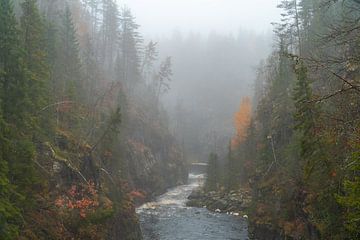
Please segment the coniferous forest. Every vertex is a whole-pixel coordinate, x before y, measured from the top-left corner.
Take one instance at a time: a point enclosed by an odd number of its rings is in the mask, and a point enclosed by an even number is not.
[[[360,1],[349,1],[293,0],[281,2],[282,20],[274,25],[276,41],[273,51],[258,67],[253,100],[243,99],[239,109],[234,116],[235,134],[229,147],[229,153],[223,171],[223,179],[214,184],[212,189],[224,188],[228,191],[242,187],[250,190],[252,199],[248,210],[250,226],[254,228],[255,236],[260,239],[360,239],[360,191],[359,118],[360,114],[359,81],[359,23]],[[210,169],[219,169],[210,165]]]
[[[153,65],[158,56],[155,43],[144,44],[130,9],[117,7],[113,1],[40,1],[32,0],[20,1],[0,0],[0,104],[0,140],[0,235],[2,239],[135,239],[141,238],[133,203],[163,192],[166,188],[186,181],[187,172],[181,149],[169,132],[167,119],[159,99],[167,88],[171,75],[171,58],[162,59],[159,66]]]
[[[53,239],[163,240],[174,239],[256,239],[260,240],[295,239],[360,239],[360,0],[277,0],[281,13],[277,22],[272,23],[273,34],[257,34],[240,30],[238,36],[213,33],[206,38],[198,34],[173,33],[173,38],[158,37],[153,40],[141,33],[141,28],[130,8],[114,0],[0,0],[0,240]],[[205,166],[204,174],[198,174],[196,167]]]

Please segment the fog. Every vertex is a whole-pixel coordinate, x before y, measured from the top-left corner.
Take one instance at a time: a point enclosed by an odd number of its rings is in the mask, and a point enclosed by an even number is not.
[[[175,30],[186,32],[190,31],[199,32],[206,34],[212,31],[223,33],[235,33],[240,29],[250,29],[257,32],[261,32],[272,31],[271,22],[275,22],[279,20],[280,16],[280,11],[276,7],[280,1],[278,0],[254,0],[250,1],[240,0],[118,0],[118,3],[122,5],[124,4],[131,8],[135,15],[138,23],[140,24],[142,33],[148,36],[164,35],[169,36]]]
[[[233,115],[238,109],[242,96],[252,96],[255,76],[255,69],[259,62],[268,55],[272,46],[272,27],[271,23],[279,21],[280,16],[278,6],[279,0],[266,1],[262,0],[247,1],[231,0],[198,0],[194,1],[186,0],[127,0],[117,2],[121,5],[125,5],[131,9],[134,15],[146,42],[152,40],[158,43],[160,60],[171,55],[173,73],[170,91],[162,99],[170,118],[171,129],[180,142],[184,143],[189,161],[206,161],[209,152],[214,151],[224,156],[226,151],[226,146],[234,134],[233,121]]]
[[[268,34],[259,35],[249,31],[240,31],[235,35],[227,35],[212,33],[205,37],[194,33],[186,34],[174,33],[171,37],[158,39],[161,58],[172,55],[173,69],[173,74],[170,91],[163,98],[163,102],[170,116],[172,128],[176,137],[185,144],[187,155],[192,161],[206,161],[209,152],[216,151],[221,156],[225,156],[227,146],[234,133],[233,119],[234,113],[238,110],[241,99],[246,96],[252,97],[253,93],[256,68],[260,60],[268,54],[271,44],[272,36]]]

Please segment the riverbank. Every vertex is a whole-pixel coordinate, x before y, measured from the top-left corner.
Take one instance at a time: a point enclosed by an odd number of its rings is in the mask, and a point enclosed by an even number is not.
[[[242,216],[247,215],[251,200],[251,195],[249,190],[244,188],[239,189],[228,192],[229,191],[213,191],[207,192],[202,189],[204,188],[196,188],[188,197],[188,202],[185,204],[190,207],[195,207],[206,208],[211,211],[226,213],[233,215],[238,215]]]
[[[205,208],[212,212],[218,213],[222,213],[235,216],[239,216],[247,219],[249,215],[250,216],[248,220],[248,234],[250,239],[257,240],[278,240],[283,239],[281,232],[273,228],[269,225],[259,223],[251,219],[250,209],[251,207],[251,190],[244,188],[240,188],[237,190],[230,191],[230,192],[222,190],[218,191],[212,191],[208,192],[204,191],[203,187],[198,188],[194,189],[188,197],[188,201],[186,202],[186,206],[191,207],[201,208]]]

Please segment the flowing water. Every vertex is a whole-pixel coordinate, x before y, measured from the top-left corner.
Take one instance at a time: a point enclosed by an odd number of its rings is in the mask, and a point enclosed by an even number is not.
[[[180,186],[170,190],[153,202],[147,203],[137,209],[140,219],[144,240],[244,240],[248,239],[247,220],[241,217],[218,213],[213,213],[204,208],[198,208],[186,207],[187,198],[193,189],[198,187],[203,183],[204,175],[198,175],[190,174],[188,185]]]

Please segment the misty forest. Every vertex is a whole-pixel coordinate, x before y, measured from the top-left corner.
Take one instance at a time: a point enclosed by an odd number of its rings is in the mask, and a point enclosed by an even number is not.
[[[360,239],[360,0],[260,0],[237,3],[220,13],[228,1],[195,0],[191,1],[138,0],[0,0],[0,239],[99,240],[241,240]],[[258,20],[247,15],[258,11],[265,17],[276,11],[275,21],[264,20],[267,28],[260,29],[254,25]],[[214,24],[219,18],[234,19],[224,24],[237,27],[235,31],[218,30]],[[208,23],[209,31],[196,28],[197,22],[189,17],[191,11],[198,12],[196,18]],[[170,4],[175,10],[156,22],[155,18]],[[186,25],[184,30],[171,22],[176,16]],[[216,9],[209,15],[201,12],[216,3]],[[166,24],[171,25],[173,30],[158,31]],[[156,23],[160,26],[149,30],[147,24]],[[139,21],[146,14],[151,16],[146,20]],[[245,14],[242,24],[237,17]],[[255,5],[255,9],[246,8],[251,4]],[[188,11],[180,9],[181,3]]]

